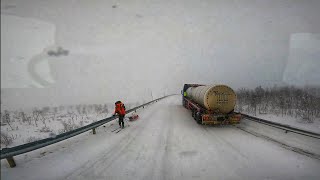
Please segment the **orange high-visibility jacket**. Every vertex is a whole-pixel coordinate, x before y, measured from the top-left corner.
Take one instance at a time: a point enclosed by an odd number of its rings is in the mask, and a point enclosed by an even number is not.
[[[114,114],[116,114],[116,113],[120,115],[125,115],[126,113],[124,104],[121,102],[117,102],[115,105],[115,109]]]

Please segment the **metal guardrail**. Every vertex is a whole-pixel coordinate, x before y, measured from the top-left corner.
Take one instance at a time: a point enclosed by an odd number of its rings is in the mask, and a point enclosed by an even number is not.
[[[285,130],[287,132],[291,132],[307,136],[318,139],[320,139],[320,134],[313,132],[308,131],[301,129],[289,126],[290,125],[285,125],[280,123],[274,122],[269,121],[255,117],[245,114],[239,113],[244,117],[245,117],[249,120],[264,124],[270,126],[280,129]]]
[[[25,153],[56,143],[70,138],[90,130],[93,130],[93,134],[95,134],[95,128],[99,127],[100,126],[113,120],[119,118],[116,116],[114,117],[109,117],[90,124],[71,131],[60,134],[54,137],[52,137],[28,143],[10,148],[4,148],[0,151],[1,157],[1,159],[7,159],[11,167],[14,167],[15,165],[13,158],[13,156],[19,155]],[[126,113],[129,113],[138,110],[136,109],[144,108],[144,106],[146,106],[172,95],[168,95],[154,100],[131,109],[126,111]]]

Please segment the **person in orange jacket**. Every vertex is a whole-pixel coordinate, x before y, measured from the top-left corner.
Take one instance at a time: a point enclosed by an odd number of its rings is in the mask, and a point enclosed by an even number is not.
[[[115,110],[113,115],[114,117],[117,113],[119,117],[119,126],[122,128],[124,128],[124,119],[126,112],[125,106],[121,101],[117,101],[116,103],[115,101]]]

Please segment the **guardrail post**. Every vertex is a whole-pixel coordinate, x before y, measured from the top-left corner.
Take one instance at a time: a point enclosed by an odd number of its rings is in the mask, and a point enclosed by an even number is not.
[[[96,134],[96,132],[95,128],[91,129],[93,130],[93,134]]]
[[[8,157],[6,158],[11,168],[15,167],[16,165],[15,161],[14,161],[13,157]]]

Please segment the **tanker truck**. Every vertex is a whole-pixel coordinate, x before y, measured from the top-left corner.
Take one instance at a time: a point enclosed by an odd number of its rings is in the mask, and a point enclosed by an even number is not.
[[[211,124],[215,125],[224,124],[237,124],[240,122],[241,116],[240,114],[234,112],[236,101],[236,95],[234,91],[229,87],[225,85],[211,85],[189,84],[184,84],[183,90],[181,91],[182,97],[182,105],[188,109],[192,112],[192,116],[198,124]]]

